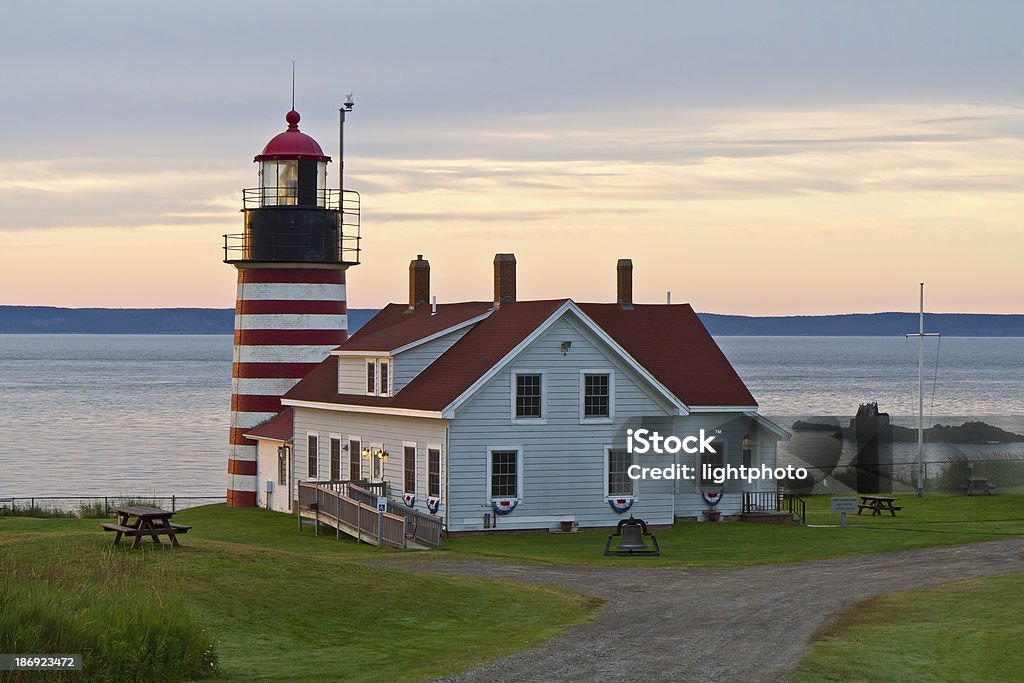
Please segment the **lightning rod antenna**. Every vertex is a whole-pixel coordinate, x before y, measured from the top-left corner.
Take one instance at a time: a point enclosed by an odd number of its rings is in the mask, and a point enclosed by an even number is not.
[[[294,110],[295,108],[295,60],[292,60],[292,78],[291,101],[291,109]]]

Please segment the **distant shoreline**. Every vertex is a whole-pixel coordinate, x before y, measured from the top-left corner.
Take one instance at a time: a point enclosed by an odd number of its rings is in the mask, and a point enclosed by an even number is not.
[[[180,335],[233,335],[234,309],[183,308],[129,309],[88,308],[67,308],[40,306],[0,306],[0,334],[157,334]],[[857,337],[901,336],[918,330],[917,313],[886,312],[867,314],[846,314],[811,316],[747,316],[700,313],[700,317],[713,336],[834,336]],[[1024,337],[1024,314],[997,314],[925,313],[927,331],[958,337]],[[349,331],[354,332],[376,313],[378,309],[349,309]]]

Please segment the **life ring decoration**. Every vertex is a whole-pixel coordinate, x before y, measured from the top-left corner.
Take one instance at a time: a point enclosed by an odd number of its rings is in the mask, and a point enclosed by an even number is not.
[[[407,493],[403,495],[403,499],[406,506],[412,508],[415,506],[415,494]]]
[[[435,514],[438,512],[440,501],[440,497],[428,497],[426,501],[427,509],[431,514]]]
[[[510,514],[519,504],[519,499],[502,499],[492,501],[492,507],[497,515],[505,515]]]
[[[702,496],[704,500],[709,506],[713,508],[721,502],[723,495],[723,489],[718,488],[716,489],[701,489]]]
[[[624,497],[608,497],[608,503],[613,511],[620,514],[624,513],[630,509],[635,501],[634,496],[626,496]]]

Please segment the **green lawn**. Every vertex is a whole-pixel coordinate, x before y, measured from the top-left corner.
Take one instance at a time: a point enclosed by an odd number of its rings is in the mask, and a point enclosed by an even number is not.
[[[257,510],[231,510],[219,505],[180,512],[174,520],[194,526],[179,548],[110,549],[111,534],[100,531],[97,520],[0,518],[0,555],[8,574],[43,591],[77,589],[84,594],[115,576],[132,576],[123,586],[135,601],[158,601],[178,596],[215,637],[219,664],[226,678],[236,680],[421,680],[455,672],[529,646],[560,633],[568,625],[591,618],[601,607],[595,600],[557,589],[504,582],[431,576],[369,566],[364,560],[396,554],[327,535],[297,534],[294,517]],[[5,583],[0,578],[0,605]]]
[[[800,683],[821,681],[894,682],[986,681],[999,682],[1020,680],[1024,665],[1024,619],[1024,574],[1010,574],[888,594],[859,603],[843,614],[815,639],[814,650],[799,663],[792,680]]]
[[[808,526],[751,524],[732,521],[717,523],[677,522],[672,529],[655,530],[662,552],[661,557],[604,557],[602,553],[609,532],[605,530],[584,531],[573,534],[552,534],[541,532],[461,536],[446,541],[444,552],[454,555],[519,561],[606,566],[658,566],[723,567],[816,560],[834,557],[984,541],[1024,535],[1024,495],[971,496],[931,494],[920,500],[911,494],[899,499],[904,508],[895,518],[888,515],[880,517],[849,515],[847,529],[838,529],[839,515],[829,512],[829,496],[808,496]]]

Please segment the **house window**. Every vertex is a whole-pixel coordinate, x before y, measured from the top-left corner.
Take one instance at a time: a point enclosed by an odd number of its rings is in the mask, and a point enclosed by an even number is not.
[[[428,496],[437,498],[440,497],[440,480],[441,452],[439,448],[428,448]]]
[[[335,481],[340,480],[341,444],[341,439],[332,437],[330,440],[330,455],[329,476],[330,480]]]
[[[404,471],[403,492],[407,494],[415,494],[416,490],[416,445],[404,445]]]
[[[542,375],[538,373],[521,374],[515,373],[515,418],[542,418]]]
[[[385,360],[381,360],[378,362],[379,372],[379,384],[378,395],[385,396],[389,395],[389,361]]]
[[[376,376],[376,361],[372,360],[367,361],[366,370],[366,390],[368,395],[375,395],[377,391]]]
[[[513,498],[518,497],[519,471],[519,452],[515,450],[496,450],[491,452],[490,469],[490,490],[491,498]]]
[[[366,391],[367,395],[376,396],[386,396],[390,395],[391,378],[390,367],[390,361],[387,359],[371,359],[366,361]]]
[[[707,451],[700,455],[700,466],[701,464],[700,478],[701,486],[718,487],[724,486],[723,484],[715,482],[711,469],[721,467],[725,461],[725,444],[717,439],[714,441],[714,449],[718,452],[714,453]]]
[[[607,493],[608,497],[619,496],[634,496],[634,481],[628,475],[628,469],[633,463],[633,455],[625,449],[609,449],[607,451]]]
[[[613,415],[613,398],[614,378],[610,372],[591,372],[583,371],[581,375],[581,395],[582,399],[581,412],[581,419],[610,419]]]
[[[283,486],[287,485],[287,474],[288,452],[288,446],[282,446],[278,448],[278,484]]]
[[[317,434],[309,434],[307,437],[307,479],[318,479],[318,446],[319,440]]]
[[[353,439],[349,443],[349,479],[353,481],[357,481],[361,479],[361,445],[359,440]]]

